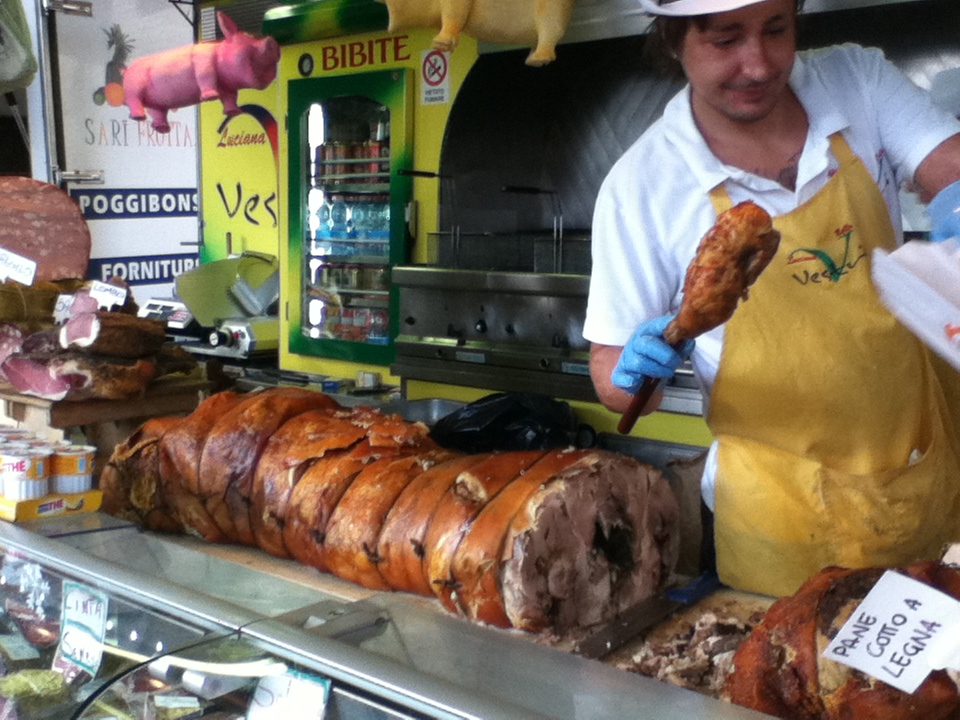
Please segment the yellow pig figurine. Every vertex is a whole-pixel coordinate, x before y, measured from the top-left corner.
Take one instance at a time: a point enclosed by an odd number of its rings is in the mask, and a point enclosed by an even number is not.
[[[526,60],[526,65],[541,66],[555,60],[555,47],[565,33],[570,20],[574,0],[377,0],[387,5],[390,20],[389,31],[395,32],[416,28],[440,28],[433,41],[433,48],[451,52],[456,46],[463,32],[478,40],[502,44],[532,45],[533,49]]]

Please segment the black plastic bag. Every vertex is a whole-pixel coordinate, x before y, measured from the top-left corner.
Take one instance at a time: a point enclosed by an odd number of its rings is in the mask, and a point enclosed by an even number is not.
[[[555,448],[576,444],[579,429],[578,422],[568,403],[541,395],[525,393],[501,393],[487,396],[463,407],[438,420],[431,431],[431,437],[443,447],[469,453]]]

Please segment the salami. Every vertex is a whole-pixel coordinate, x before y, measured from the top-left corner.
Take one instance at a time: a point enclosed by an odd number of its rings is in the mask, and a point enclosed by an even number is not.
[[[37,263],[35,281],[50,281],[68,278],[82,278],[86,276],[91,252],[91,234],[77,203],[62,190],[50,184],[20,176],[0,176],[0,247]]]

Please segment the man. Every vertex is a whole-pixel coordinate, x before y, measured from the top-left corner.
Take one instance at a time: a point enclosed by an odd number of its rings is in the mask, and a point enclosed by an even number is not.
[[[884,309],[870,281],[870,253],[874,247],[895,248],[901,237],[898,189],[908,179],[934,199],[929,209],[937,239],[960,234],[960,124],[886,61],[880,52],[849,45],[796,54],[797,0],[639,0],[656,18],[658,35],[683,68],[689,84],[612,169],[599,194],[593,224],[593,271],[584,336],[591,341],[591,372],[599,397],[608,408],[622,412],[645,376],[669,377],[688,353],[708,404],[706,419],[715,437],[703,479],[703,501],[715,512],[717,564],[721,580],[734,587],[775,595],[791,593],[808,577],[826,565],[893,565],[938,554],[944,541],[960,539],[960,455],[942,382],[959,384],[956,373],[935,374],[929,352]],[[700,239],[724,209],[749,198],[769,212],[782,236],[779,252],[728,323],[675,350],[663,341],[662,332],[679,307],[684,274]],[[644,411],[653,412],[662,396],[655,396]]]

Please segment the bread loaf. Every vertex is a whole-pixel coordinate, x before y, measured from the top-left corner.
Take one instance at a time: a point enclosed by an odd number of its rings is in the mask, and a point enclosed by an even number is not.
[[[279,388],[248,395],[221,393],[205,400],[189,417],[147,423],[113,454],[104,488],[104,508],[156,529],[193,532],[211,541],[248,543],[376,590],[399,590],[438,598],[444,607],[478,622],[567,635],[605,620],[660,588],[676,559],[678,510],[669,487],[658,471],[629,457],[601,450],[540,450],[464,455],[437,447],[424,425],[368,408],[341,408],[327,396],[300,389]]]

